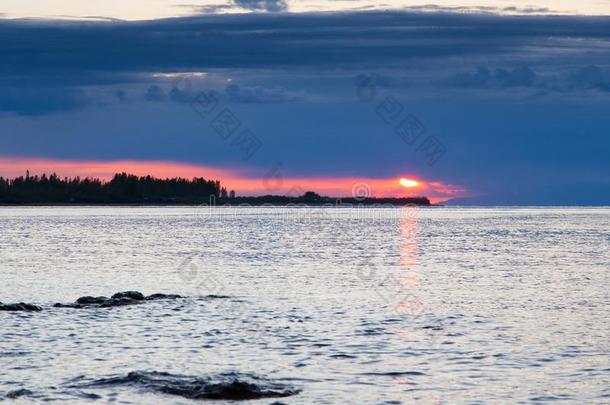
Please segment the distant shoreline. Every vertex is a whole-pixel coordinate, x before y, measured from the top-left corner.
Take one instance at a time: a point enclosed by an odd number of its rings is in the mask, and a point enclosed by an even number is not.
[[[200,178],[187,179],[183,178],[161,179],[150,176],[137,176],[125,173],[116,173],[110,182],[94,178],[60,178],[57,174],[33,176],[27,171],[25,176],[9,179],[0,178],[0,206],[73,206],[77,205],[106,206],[139,206],[154,205],[161,206],[222,205],[263,206],[267,205],[278,206],[304,205],[309,206],[406,206],[410,205],[423,206],[431,206],[430,200],[425,196],[399,198],[371,197],[367,191],[363,196],[358,195],[346,198],[322,196],[313,191],[305,191],[301,196],[270,195],[254,196],[237,196],[234,190],[227,190],[219,181]]]
[[[105,206],[114,207],[175,207],[198,206],[233,207],[297,207],[301,206],[330,207],[347,208],[352,207],[395,207],[414,206],[431,207],[440,205],[431,204],[426,197],[404,198],[368,198],[364,199],[348,198],[338,198],[324,197],[319,200],[309,200],[299,197],[275,196],[271,198],[264,197],[239,197],[232,199],[215,198],[205,201],[155,201],[133,202],[86,202],[82,201],[68,202],[1,202],[0,207],[75,207],[79,206],[92,207],[101,207]]]

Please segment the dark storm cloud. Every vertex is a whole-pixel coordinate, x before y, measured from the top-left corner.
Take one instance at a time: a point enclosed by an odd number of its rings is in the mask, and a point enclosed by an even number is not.
[[[217,99],[233,103],[263,104],[274,103],[283,103],[297,101],[303,101],[307,99],[305,93],[292,92],[283,87],[279,86],[265,87],[267,86],[241,86],[236,84],[232,84],[225,87],[222,91],[212,90],[207,90],[207,94],[212,94]],[[191,103],[199,96],[199,91],[192,89],[183,89],[176,87],[172,88],[167,91],[159,85],[151,85],[146,90],[143,97],[146,101],[151,101],[156,102],[169,100],[180,103]]]
[[[126,101],[128,100],[127,93],[123,90],[117,90],[113,93],[116,98],[121,101]]]
[[[166,99],[166,95],[162,88],[157,85],[153,85],[149,87],[144,95],[145,100],[150,101],[163,101]]]
[[[295,101],[304,99],[302,94],[293,93],[282,87],[278,86],[271,87],[259,86],[241,86],[233,84],[226,87],[224,92],[227,100],[232,102],[255,103],[271,103]]]
[[[585,65],[610,63],[608,40],[610,36],[610,17],[508,16],[405,12],[357,12],[351,13],[218,15],[135,22],[107,21],[80,21],[0,20],[0,89],[3,93],[0,110],[19,112],[70,109],[87,104],[73,91],[60,88],[150,82],[152,72],[189,71],[217,69],[252,71],[263,69],[300,69],[314,71],[394,69],[398,75],[403,67],[433,65],[440,76],[454,75],[447,85],[483,88],[533,86],[540,82],[535,66],[526,66],[534,56],[540,60],[553,57]],[[608,89],[607,73],[593,69],[575,74],[557,86],[563,89]],[[291,99],[290,92],[269,89],[271,85],[251,85],[241,87],[239,94],[231,93],[235,100],[247,101]],[[482,60],[510,61],[514,66],[496,66],[494,71],[462,72],[456,76],[462,62]],[[270,9],[281,8],[282,1],[238,1],[241,6]],[[27,100],[31,92],[19,90],[28,87],[52,93],[48,98]],[[153,89],[144,97],[148,100],[163,100],[161,93]]]
[[[521,67],[510,70],[499,68],[492,71],[489,67],[479,66],[475,72],[471,73],[459,73],[449,80],[449,83],[459,87],[486,88],[492,86],[507,88],[514,87],[531,87],[536,84],[537,78],[537,73],[528,67]]]
[[[568,88],[583,89],[596,89],[610,92],[610,70],[601,68],[597,66],[592,65],[590,66],[583,67],[568,76],[567,82]]]
[[[67,71],[81,72],[73,79],[108,80],[110,73],[124,75],[129,73],[220,68],[345,67],[384,66],[409,62],[415,60],[517,53],[531,46],[540,47],[539,52],[551,52],[556,45],[583,52],[582,43],[571,45],[574,39],[590,39],[606,41],[610,38],[610,17],[562,17],[467,15],[432,13],[367,12],[363,13],[229,15],[207,16],[140,22],[70,22],[0,21],[0,73],[6,76],[58,76]]]
[[[493,69],[486,66],[478,66],[474,72],[457,73],[441,84],[441,86],[478,89],[532,88],[564,92],[586,90],[596,90],[610,93],[610,69],[606,69],[593,65],[570,70],[560,75],[555,73],[546,75],[538,73],[530,67],[524,66],[512,69],[497,68]]]

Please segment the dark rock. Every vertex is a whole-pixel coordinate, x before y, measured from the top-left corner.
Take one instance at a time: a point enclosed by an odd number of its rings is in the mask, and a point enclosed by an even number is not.
[[[53,303],[53,307],[58,308],[83,308],[86,306],[79,304],[73,303],[67,304],[59,303],[55,303],[54,305]]]
[[[145,301],[183,298],[182,296],[175,294],[162,294],[158,293],[145,297],[142,293],[135,291],[127,291],[114,294],[111,298],[101,296],[99,297],[87,296],[81,297],[74,303],[63,304],[59,303],[54,304],[53,307],[60,308],[107,308],[131,305],[143,303]]]
[[[20,390],[11,391],[6,394],[6,398],[11,399],[15,399],[23,396],[32,395],[33,393],[32,391],[25,389],[18,389]]]
[[[145,300],[145,296],[141,293],[137,291],[126,291],[124,292],[120,292],[115,294],[110,298],[113,299],[130,298],[130,299],[139,301],[141,300]]]
[[[138,304],[140,300],[136,300],[128,297],[122,297],[114,298],[114,295],[113,298],[109,299],[105,301],[101,304],[98,306],[101,308],[105,308],[122,306]]]
[[[157,293],[146,297],[141,293],[137,291],[126,291],[117,293],[110,298],[102,296],[95,297],[91,296],[84,296],[77,299],[75,303],[55,303],[52,307],[59,308],[74,308],[78,309],[85,308],[106,308],[115,307],[138,304],[146,301],[184,298],[176,294],[165,294]],[[29,312],[42,311],[42,308],[36,305],[25,303],[4,304],[0,301],[0,311],[25,311]]]
[[[43,309],[41,307],[31,304],[26,303],[4,304],[0,303],[0,311],[18,311],[35,312],[40,311]]]
[[[85,296],[77,299],[76,303],[79,304],[85,304],[83,305],[92,304],[101,304],[106,301],[108,300],[108,298],[103,296],[95,297],[89,296]]]
[[[156,293],[158,294],[153,294],[146,297],[146,301],[161,300],[174,300],[180,298],[185,298],[181,296],[183,295],[173,294],[162,294]]]
[[[127,375],[96,380],[87,383],[75,385],[76,388],[88,387],[86,388],[97,387],[127,385],[136,386],[151,391],[180,396],[185,398],[201,400],[205,399],[220,400],[246,400],[279,397],[286,397],[298,394],[300,390],[259,377],[247,374],[231,373],[225,373],[213,376],[201,377],[194,377],[158,372],[132,372]]]

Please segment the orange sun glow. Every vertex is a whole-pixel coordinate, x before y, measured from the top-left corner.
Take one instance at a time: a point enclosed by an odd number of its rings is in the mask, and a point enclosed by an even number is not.
[[[400,185],[401,185],[404,187],[411,188],[419,186],[420,183],[417,181],[410,179],[405,178],[401,178],[399,181]]]

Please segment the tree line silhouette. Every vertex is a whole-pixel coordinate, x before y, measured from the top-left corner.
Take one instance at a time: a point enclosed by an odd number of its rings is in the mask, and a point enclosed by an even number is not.
[[[110,181],[103,181],[97,178],[65,177],[61,178],[55,173],[48,176],[46,174],[30,176],[29,171],[25,175],[11,179],[0,178],[0,204],[9,205],[36,204],[191,204],[268,205],[286,205],[297,204],[330,206],[341,205],[430,205],[429,199],[425,197],[383,198],[368,197],[364,198],[351,197],[346,198],[324,197],[310,190],[299,196],[271,195],[236,197],[234,190],[228,191],[219,181],[200,178],[187,179],[183,178],[161,179],[148,175],[139,177],[135,175],[124,173],[115,174]]]
[[[115,174],[110,181],[105,182],[97,178],[64,177],[60,178],[57,174],[32,176],[27,172],[26,177],[22,176],[12,179],[6,179],[0,176],[0,203],[5,204],[81,203],[90,204],[186,204],[203,203],[209,201],[211,195],[218,198],[228,197],[227,189],[222,187],[219,181],[200,178],[187,179],[183,178],[161,179],[153,177],[149,175],[140,177],[125,173]]]

